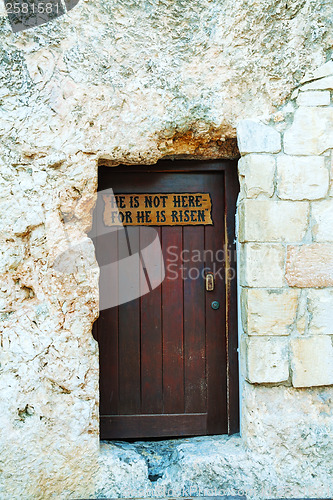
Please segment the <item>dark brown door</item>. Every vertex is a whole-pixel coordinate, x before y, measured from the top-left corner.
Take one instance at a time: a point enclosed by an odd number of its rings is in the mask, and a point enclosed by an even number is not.
[[[234,237],[234,216],[237,191],[237,179],[235,165],[230,162],[180,162],[162,161],[151,167],[100,167],[99,190],[112,188],[115,194],[146,193],[209,193],[212,201],[212,225],[192,225],[155,226],[161,243],[166,276],[160,286],[135,300],[101,311],[94,330],[100,349],[100,418],[102,439],[221,434],[238,431],[238,387],[237,364],[236,296]],[[206,291],[206,275],[209,271],[214,274],[214,290]],[[105,244],[105,239],[97,238],[95,242],[98,260],[99,245]],[[110,294],[115,285],[110,283]]]

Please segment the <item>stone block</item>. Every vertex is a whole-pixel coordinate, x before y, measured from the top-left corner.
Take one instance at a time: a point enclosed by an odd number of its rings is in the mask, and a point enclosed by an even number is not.
[[[333,60],[330,60],[320,66],[313,71],[305,75],[305,76],[301,81],[302,84],[306,82],[323,78],[329,76],[333,75]]]
[[[300,246],[287,246],[286,272],[285,277],[287,282],[290,286],[304,288],[320,288],[333,286],[333,244],[316,243],[314,244],[308,244]]]
[[[275,158],[270,155],[264,154],[249,154],[239,160],[238,165],[242,197],[255,198],[260,195],[271,197],[274,192],[274,182],[275,162]]]
[[[314,240],[318,242],[333,242],[333,199],[328,200],[324,200],[319,202],[312,203],[312,228]]]
[[[283,245],[271,244],[246,243],[241,246],[240,253],[240,263],[241,275],[240,280],[242,286],[266,288],[282,288],[285,284],[284,274],[285,254],[285,249]]]
[[[278,153],[281,149],[281,136],[275,129],[270,126],[251,120],[242,120],[237,127],[237,134],[239,151],[243,154],[250,153]]]
[[[239,241],[244,242],[248,241],[269,242],[275,242],[279,241],[290,242],[296,242],[301,241],[304,237],[308,226],[309,204],[305,202],[277,201],[269,200],[245,200],[240,204],[239,213]]]
[[[16,240],[12,241],[8,241],[0,240],[0,274],[5,273],[11,270],[16,270],[20,264],[24,261],[25,249],[24,245],[17,243],[21,240]]]
[[[265,384],[266,383],[279,383],[287,381],[289,377],[289,350],[288,339],[284,338],[270,337],[252,337],[247,339],[247,364],[246,379],[251,383]]]
[[[333,148],[333,130],[332,126],[333,118],[333,107],[322,107],[302,107],[295,111],[293,124],[284,134],[284,152],[291,155],[317,155],[322,153],[328,149]]]
[[[318,157],[314,156],[306,157],[295,157],[284,155],[277,158],[277,186],[279,198],[290,200],[313,200],[322,198],[327,195],[329,184],[329,173],[325,165],[325,161],[324,157]]]
[[[306,91],[311,90],[333,90],[333,76],[327,76],[325,77],[317,80],[306,84],[302,87],[302,90]]]
[[[243,321],[243,327],[248,335],[289,335],[290,329],[295,321],[298,303],[299,291],[292,289],[243,289],[241,297]]]
[[[330,180],[329,193],[328,193],[331,198],[333,198],[333,154],[331,153],[330,171]]]
[[[294,387],[307,387],[329,385],[333,385],[333,336],[328,336],[320,335],[316,336],[296,338],[291,341],[291,358],[292,382]]]
[[[319,335],[324,334],[329,334],[333,335],[333,289],[314,289],[308,291],[307,302],[307,306],[309,314],[309,333]]]
[[[310,107],[317,106],[326,106],[330,104],[330,92],[328,91],[313,91],[309,90],[311,91],[300,92],[297,99],[297,104],[300,106],[306,106]]]

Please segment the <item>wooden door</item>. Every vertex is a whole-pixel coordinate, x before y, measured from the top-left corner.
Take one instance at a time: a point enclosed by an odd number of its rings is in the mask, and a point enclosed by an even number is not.
[[[228,162],[161,161],[155,166],[121,167],[100,167],[99,190],[112,188],[115,194],[148,193],[210,193],[212,205],[212,225],[155,225],[161,244],[165,268],[165,278],[160,285],[148,293],[134,300],[102,311],[95,325],[94,334],[99,343],[100,357],[100,419],[102,439],[166,437],[232,433],[238,431],[238,385],[237,362],[236,295],[234,232],[235,201],[238,189],[235,164]],[[207,291],[205,275],[211,271],[215,276],[214,291]],[[105,239],[97,238],[95,242],[97,259],[100,245],[105,244]],[[219,305],[218,309],[211,308],[215,300]],[[113,291],[116,284],[109,284]],[[126,230],[134,230],[128,226]]]

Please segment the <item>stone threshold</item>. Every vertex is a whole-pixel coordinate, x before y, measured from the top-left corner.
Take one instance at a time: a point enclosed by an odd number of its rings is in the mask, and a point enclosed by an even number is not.
[[[262,500],[315,500],[313,488],[308,489],[309,496],[304,496],[304,487],[300,496],[296,490],[293,497],[282,497],[283,489],[276,474],[276,457],[268,453],[260,453],[249,450],[240,435],[202,436],[153,441],[102,441],[100,446],[99,469],[97,487],[94,494],[94,500],[104,499],[111,500]],[[333,500],[326,496],[326,490],[323,496],[318,496],[316,500]]]

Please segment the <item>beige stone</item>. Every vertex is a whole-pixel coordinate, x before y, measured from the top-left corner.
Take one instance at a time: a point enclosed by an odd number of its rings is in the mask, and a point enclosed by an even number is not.
[[[255,198],[261,195],[269,197],[273,196],[274,188],[275,159],[271,155],[265,154],[248,154],[240,159],[238,163],[238,168],[240,179],[240,185],[242,197]]]
[[[2,89],[3,102],[0,112],[1,135],[7,147],[11,147],[10,134],[14,124],[18,142],[27,153],[42,149],[44,154],[56,150],[71,154],[81,150],[118,162],[153,162],[167,154],[191,153],[221,158],[222,149],[217,142],[235,136],[236,123],[245,118],[268,114],[284,103],[305,72],[324,63],[326,59],[326,33],[330,27],[330,12],[323,13],[320,4],[296,4],[289,8],[298,20],[287,38],[277,4],[267,4],[267,0],[256,0],[251,10],[230,0],[224,2],[192,0],[188,2],[165,3],[159,7],[148,0],[139,5],[115,1],[112,6],[105,0],[97,3],[81,0],[69,14],[43,26],[43,40],[35,41],[32,29],[9,39],[6,49],[8,57],[4,62]],[[313,25],[319,18],[327,29],[313,39]],[[11,73],[11,58],[16,56],[18,49],[22,63]],[[6,21],[3,27],[5,38],[11,31]],[[50,38],[58,40],[56,48],[47,43]],[[9,90],[12,84],[19,90],[14,93]],[[249,22],[251,27],[249,51]],[[56,144],[52,139],[56,130]],[[26,105],[19,106],[24,98]],[[213,129],[216,133],[212,142]]]
[[[308,224],[309,204],[305,202],[277,201],[269,200],[245,200],[240,204],[239,215],[239,240],[242,242],[250,241],[265,242],[275,242],[279,241],[290,242],[296,242],[300,241],[304,238]]]
[[[310,108],[300,107],[295,113],[293,124],[284,134],[284,150],[286,154],[295,155],[318,155],[333,147],[333,130],[332,126],[333,120],[333,108],[329,107],[318,107]]]
[[[306,91],[317,90],[324,90],[328,89],[329,90],[333,90],[333,76],[329,76],[322,78],[306,84],[302,87],[302,90]]]
[[[150,493],[156,484],[168,487],[177,484],[207,486],[255,487],[257,498],[265,485],[274,485],[272,498],[291,497],[290,490],[302,499],[301,486],[319,495],[312,472],[322,483],[331,485],[331,451],[321,430],[326,418],[318,395],[286,393],[285,389],[261,399],[254,390],[242,401],[259,427],[253,454],[245,461],[242,440],[226,455],[224,445],[230,438],[215,436],[205,448],[204,458],[197,468],[186,452],[196,438],[190,439],[178,447],[163,478],[150,482],[147,465],[136,457],[128,461],[122,448],[116,453],[111,443],[107,446],[112,456],[100,452],[98,410],[98,349],[90,331],[98,312],[98,275],[91,251],[82,261],[78,272],[64,276],[52,267],[63,224],[69,220],[80,235],[89,229],[91,204],[97,187],[97,164],[152,164],[168,155],[202,158],[238,158],[235,125],[247,117],[267,116],[282,106],[305,72],[324,63],[330,42],[331,8],[327,0],[287,2],[255,0],[250,4],[231,0],[145,1],[121,0],[81,0],[69,14],[35,29],[13,34],[7,19],[1,19],[0,124],[1,197],[13,199],[1,212],[1,228],[6,234],[2,241],[1,284],[13,283],[1,296],[5,312],[1,326],[0,416],[2,473],[0,479],[0,500],[33,500],[87,498],[125,498],[130,488],[132,497],[138,496],[137,487],[146,487]],[[94,483],[98,472],[98,457],[103,475],[97,488]],[[305,439],[296,424],[300,418],[309,439]],[[262,438],[265,451],[257,453]],[[312,413],[307,419],[304,415],[309,406]]]
[[[256,451],[256,455],[271,460],[269,465],[261,467],[262,471],[266,470],[269,474],[266,481],[267,493],[265,489],[258,495],[257,500],[277,498],[312,499],[333,499],[333,485],[330,472],[333,466],[333,430],[331,406],[333,398],[333,386],[304,389],[298,389],[293,387],[254,385],[244,382],[243,387],[242,426],[242,435],[248,449]],[[277,481],[279,486],[275,487]]]
[[[333,244],[315,243],[317,244],[307,244],[299,246],[287,246],[286,274],[286,280],[289,285],[304,288],[328,287],[333,286]]]
[[[333,289],[316,289],[314,290],[308,290],[307,305],[310,317],[309,322],[309,334],[328,334],[333,335]]]
[[[312,203],[312,229],[314,240],[318,242],[333,242],[333,199],[332,199]]]
[[[295,332],[301,335],[308,333],[309,322],[309,318],[310,314],[308,309],[307,294],[308,290],[302,289],[299,294],[297,310],[295,326]]]
[[[291,341],[291,349],[292,355],[291,359],[292,381],[294,387],[307,387],[327,385],[333,384],[333,336],[317,336],[296,338]]]
[[[328,191],[329,179],[329,174],[325,165],[325,161],[324,157],[308,156],[310,157],[295,157],[283,155],[277,158],[277,188],[279,198],[291,200],[310,200],[319,199],[325,197]]]
[[[242,120],[237,126],[238,149],[242,154],[249,153],[278,153],[281,149],[281,136],[274,128],[265,124],[251,120]]]
[[[295,321],[299,294],[299,290],[273,289],[242,289],[242,312],[244,329],[248,335],[289,335]]]
[[[309,107],[318,106],[326,106],[330,104],[330,92],[328,91],[307,91],[303,92],[300,92],[297,99],[297,104],[300,106],[311,106]]]
[[[329,193],[328,193],[331,198],[333,198],[333,154],[331,153],[330,171],[330,180]]]
[[[284,275],[285,249],[283,245],[271,244],[246,243],[241,246],[240,254],[241,274],[240,280],[242,286],[257,287],[279,288],[285,285]]]
[[[278,383],[287,381],[289,377],[289,350],[288,339],[284,338],[270,337],[252,337],[247,340],[247,369],[246,378],[249,382],[261,384],[268,383]]]
[[[309,81],[316,80],[329,76],[333,75],[333,60],[330,60],[305,75],[301,81],[301,83],[305,83]]]

